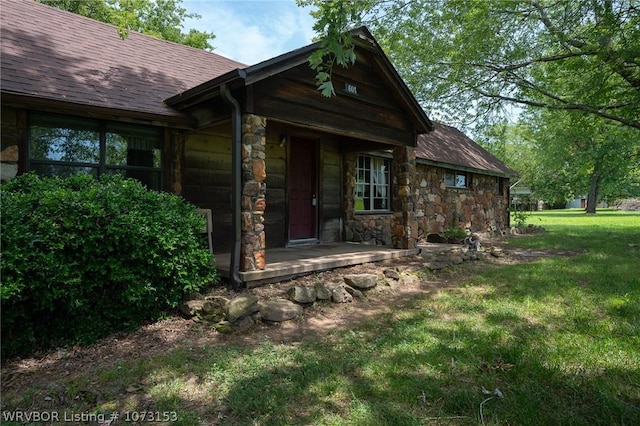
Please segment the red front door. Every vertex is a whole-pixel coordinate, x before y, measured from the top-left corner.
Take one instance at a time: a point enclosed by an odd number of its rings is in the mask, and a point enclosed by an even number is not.
[[[289,172],[288,176],[289,186],[288,196],[289,206],[289,240],[311,239],[316,238],[317,221],[316,217],[317,205],[317,187],[316,170],[317,164],[316,141],[309,139],[291,138],[289,146]]]

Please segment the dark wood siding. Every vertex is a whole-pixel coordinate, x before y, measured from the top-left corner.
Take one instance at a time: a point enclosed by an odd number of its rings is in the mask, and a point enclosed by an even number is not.
[[[339,142],[336,140],[326,140],[322,142],[321,155],[321,174],[322,178],[321,185],[322,202],[321,231],[321,235],[323,242],[332,242],[341,241],[342,194],[342,171],[341,167],[342,161],[342,157],[339,151]]]
[[[342,155],[339,149],[345,138],[325,134],[321,134],[285,125],[276,121],[268,121],[265,150],[266,172],[266,209],[264,215],[265,234],[267,248],[285,247],[287,243],[287,144],[280,144],[283,136],[298,135],[320,141],[319,178],[320,200],[319,216],[320,236],[323,242],[341,241],[342,193]],[[230,132],[227,124],[188,134],[185,138],[185,150],[182,183],[183,195],[185,199],[201,208],[211,209],[213,218],[213,240],[214,248],[217,253],[231,252],[233,239],[231,195],[231,181],[232,161]]]
[[[347,69],[335,68],[333,78],[337,96],[326,98],[317,90],[313,72],[306,63],[254,84],[251,97],[248,104],[252,106],[254,113],[293,123],[299,123],[308,128],[314,128],[342,135],[397,145],[415,145],[415,131],[413,125],[397,100],[393,88],[381,84],[381,79],[374,77],[376,72],[364,53],[359,56],[357,64]],[[355,87],[356,93],[349,93],[345,88],[345,83]]]
[[[230,132],[226,129],[228,125],[223,128],[213,128],[187,135],[185,141],[185,151],[183,183],[182,187],[184,198],[199,207],[212,210],[213,228],[213,244],[216,253],[228,252],[232,250],[233,235],[231,213],[231,179],[232,161]]]

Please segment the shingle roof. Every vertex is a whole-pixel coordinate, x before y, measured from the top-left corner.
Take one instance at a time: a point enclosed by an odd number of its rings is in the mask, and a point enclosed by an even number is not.
[[[3,0],[1,7],[1,92],[107,108],[117,109],[175,118],[182,114],[162,104],[164,99],[237,68],[245,68],[245,65],[214,53],[169,42],[132,32],[124,40],[119,37],[116,27],[29,0]]]
[[[517,172],[505,165],[502,161],[498,159],[456,128],[435,122],[434,123],[435,130],[429,133],[418,135],[416,151],[416,157],[439,163],[445,163],[454,167],[460,167],[495,173],[501,175],[517,176]]]

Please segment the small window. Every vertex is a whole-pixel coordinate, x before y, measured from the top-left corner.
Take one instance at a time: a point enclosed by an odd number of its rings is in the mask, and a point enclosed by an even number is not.
[[[470,185],[469,176],[464,172],[455,172],[451,171],[445,173],[445,184],[447,187],[462,188],[468,188]]]
[[[357,160],[355,198],[355,211],[359,212],[376,211],[390,211],[390,160],[384,158],[361,155],[359,155]]]
[[[505,179],[498,177],[497,178],[497,191],[499,196],[503,196],[504,194],[504,185]]]

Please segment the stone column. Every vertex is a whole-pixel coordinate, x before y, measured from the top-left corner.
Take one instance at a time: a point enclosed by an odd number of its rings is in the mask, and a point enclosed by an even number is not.
[[[244,114],[242,118],[242,172],[241,241],[240,271],[247,271],[262,270],[266,267],[265,250],[264,213],[266,206],[266,173],[265,156],[266,134],[266,118],[250,114]]]
[[[394,181],[395,191],[393,203],[393,233],[392,240],[395,248],[410,249],[417,247],[418,227],[418,223],[416,217],[412,186],[416,173],[416,157],[414,147],[395,147],[393,151],[395,168]]]

